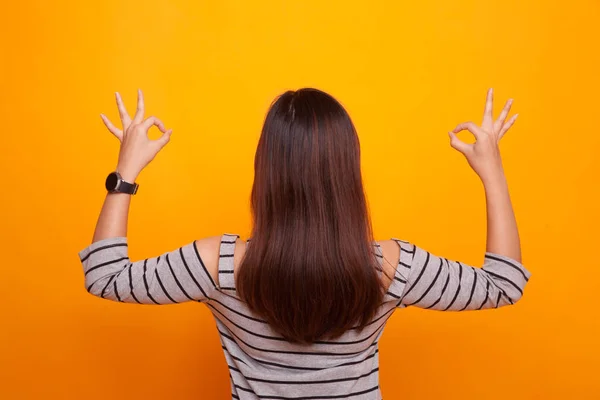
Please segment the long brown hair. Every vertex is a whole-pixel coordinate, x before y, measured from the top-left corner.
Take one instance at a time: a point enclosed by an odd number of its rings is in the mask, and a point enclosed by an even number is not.
[[[251,197],[253,228],[236,280],[238,294],[256,314],[263,317],[275,331],[291,342],[308,344],[320,339],[335,339],[351,328],[361,329],[372,320],[383,299],[385,288],[377,271],[381,269],[374,252],[372,227],[361,176],[359,139],[351,119],[341,104],[329,94],[314,88],[303,88],[296,91],[289,90],[276,98],[267,113],[255,155],[255,174]]]

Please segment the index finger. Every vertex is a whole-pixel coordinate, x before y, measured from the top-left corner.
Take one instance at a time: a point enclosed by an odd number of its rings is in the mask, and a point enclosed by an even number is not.
[[[162,121],[156,117],[152,116],[150,117],[149,117],[140,124],[141,127],[146,131],[152,127],[153,125],[157,126],[160,131],[164,133],[166,130]]]
[[[452,130],[453,133],[457,133],[463,131],[463,130],[467,130],[472,133],[475,137],[477,139],[481,138],[482,133],[481,129],[474,123],[470,121],[468,122],[462,123]]]

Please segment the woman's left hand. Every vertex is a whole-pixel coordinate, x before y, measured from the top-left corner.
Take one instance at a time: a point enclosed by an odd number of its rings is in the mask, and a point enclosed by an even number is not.
[[[142,91],[138,89],[138,100],[136,113],[132,121],[126,110],[119,93],[116,93],[116,100],[122,124],[122,130],[116,128],[106,116],[101,113],[101,117],[108,130],[116,136],[121,143],[118,161],[116,169],[125,181],[133,183],[139,174],[147,164],[151,162],[161,149],[169,142],[172,131],[172,129],[166,130],[162,121],[153,116],[144,119],[144,100]],[[155,125],[163,133],[161,137],[155,140],[148,139],[148,130]]]

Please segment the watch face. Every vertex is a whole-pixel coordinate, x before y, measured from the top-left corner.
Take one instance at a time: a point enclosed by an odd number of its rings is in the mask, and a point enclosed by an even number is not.
[[[118,177],[116,173],[112,172],[113,173],[110,173],[106,179],[105,186],[108,191],[111,191],[116,189],[118,181]]]

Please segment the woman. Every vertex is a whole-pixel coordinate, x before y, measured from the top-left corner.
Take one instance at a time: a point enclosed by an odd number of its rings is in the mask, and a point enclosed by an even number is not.
[[[495,122],[492,115],[492,89],[488,91],[482,126],[464,122],[449,133],[451,146],[463,154],[484,184],[487,206],[487,246],[482,269],[434,255],[409,242],[398,239],[374,241],[361,178],[359,139],[349,116],[336,100],[320,90],[306,88],[281,94],[269,109],[256,152],[254,183],[251,196],[253,223],[251,238],[244,242],[235,233],[193,241],[179,248],[145,260],[131,261],[128,257],[126,231],[130,196],[137,191],[136,177],[168,141],[172,133],[155,117],[144,119],[144,99],[139,91],[137,111],[132,120],[117,93],[117,102],[123,129],[118,129],[103,115],[105,125],[121,142],[116,171],[106,179],[107,193],[91,245],[78,253],[84,268],[86,288],[91,294],[114,301],[148,304],[168,304],[193,301],[205,303],[214,315],[231,378],[232,399],[340,398],[381,399],[378,377],[378,342],[388,319],[396,309],[411,306],[447,311],[480,310],[513,304],[520,299],[530,274],[521,263],[519,237],[497,143],[516,120],[516,115],[506,121],[511,105],[510,99]],[[477,140],[474,144],[463,143],[455,134],[463,130],[471,132]],[[146,131],[155,124],[164,134],[158,140],[149,140]]]

